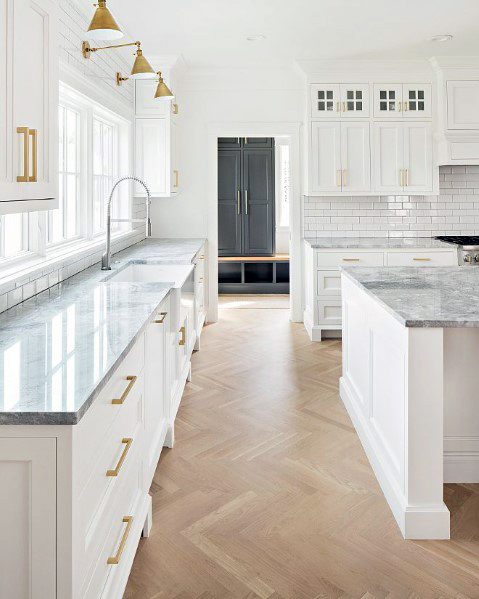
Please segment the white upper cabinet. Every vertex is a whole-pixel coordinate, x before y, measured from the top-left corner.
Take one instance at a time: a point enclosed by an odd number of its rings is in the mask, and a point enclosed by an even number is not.
[[[369,102],[369,84],[340,84],[341,106],[341,118],[352,118],[369,117],[370,113]]]
[[[429,193],[433,191],[432,140],[432,129],[430,123],[408,122],[382,122],[373,124],[373,190],[386,194]]]
[[[370,156],[369,123],[359,122],[313,122],[311,126],[312,146],[310,170],[311,168],[311,193],[330,193],[345,192],[352,193],[370,190]]]
[[[369,117],[369,88],[368,84],[315,84],[310,86],[311,114],[311,119],[334,118],[354,118]]]
[[[465,81],[451,80],[447,82],[447,129],[460,130],[475,130],[479,129],[479,80],[471,80]]]
[[[387,118],[415,118],[426,119],[430,118],[432,114],[431,97],[431,84],[374,84],[374,117],[382,119]]]
[[[0,201],[29,200],[33,201],[44,200],[43,209],[55,207],[58,195],[57,155],[58,151],[57,126],[58,114],[58,92],[57,3],[52,0],[0,0],[0,23],[3,33],[0,42],[4,58],[0,68]]]
[[[369,123],[358,122],[341,123],[341,191],[353,193],[370,190],[370,140]]]
[[[169,99],[154,99],[157,82],[150,80],[136,81],[135,87],[136,135],[136,171],[149,187],[153,197],[169,197],[174,195],[178,192],[180,183],[180,174],[178,165],[177,122],[178,106]],[[137,185],[135,195],[144,195],[144,189]]]
[[[337,122],[313,122],[311,125],[311,161],[310,165],[311,175],[311,192],[336,192],[341,191],[341,124]]]

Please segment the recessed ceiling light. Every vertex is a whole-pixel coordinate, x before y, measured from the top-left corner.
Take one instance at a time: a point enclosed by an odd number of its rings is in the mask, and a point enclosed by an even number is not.
[[[246,37],[247,41],[253,42],[256,41],[261,41],[266,39],[266,36],[262,34],[257,34],[253,35],[250,35]]]
[[[445,34],[441,35],[438,35],[431,37],[429,41],[434,42],[444,42],[451,41],[453,38],[453,36],[449,34]]]

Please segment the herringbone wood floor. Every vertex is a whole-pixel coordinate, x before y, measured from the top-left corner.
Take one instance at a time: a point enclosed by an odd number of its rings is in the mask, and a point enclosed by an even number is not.
[[[338,395],[341,348],[339,340],[312,345],[301,324],[290,324],[286,310],[222,310],[220,322],[204,329],[201,351],[193,356],[193,382],[188,384],[177,419],[175,448],[163,452],[152,487],[154,520],[151,538],[141,540],[125,595],[126,599],[333,598],[479,598],[479,491],[475,485],[447,485],[444,496],[452,514],[452,541],[407,542],[402,539]]]

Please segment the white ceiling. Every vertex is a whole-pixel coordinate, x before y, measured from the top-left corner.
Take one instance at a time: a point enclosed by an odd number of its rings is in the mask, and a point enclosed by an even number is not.
[[[122,23],[130,34],[142,41],[145,52],[156,55],[182,55],[189,67],[252,67],[285,66],[297,59],[410,59],[449,55],[479,55],[479,0],[167,0],[108,0],[108,5],[117,20]],[[436,34],[452,34],[455,38],[449,43],[433,43],[427,40]],[[263,33],[267,39],[257,42],[247,42],[246,36]]]

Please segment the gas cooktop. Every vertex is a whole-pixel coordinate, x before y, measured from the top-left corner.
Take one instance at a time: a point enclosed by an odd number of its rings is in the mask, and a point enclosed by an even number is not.
[[[479,236],[437,236],[436,239],[442,241],[447,242],[458,245],[465,246],[479,246]]]

